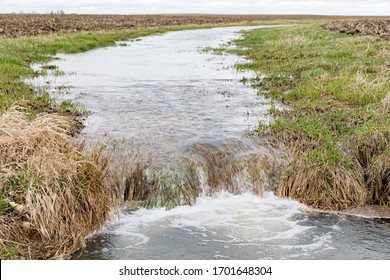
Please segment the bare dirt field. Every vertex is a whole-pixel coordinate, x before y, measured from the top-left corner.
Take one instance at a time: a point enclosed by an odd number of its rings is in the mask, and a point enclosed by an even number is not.
[[[390,18],[385,19],[370,19],[360,20],[336,21],[325,25],[324,27],[329,30],[338,32],[342,33],[353,34],[358,34],[378,36],[386,39],[390,39]]]
[[[195,24],[241,23],[246,22],[281,20],[336,20],[345,19],[345,17],[306,15],[196,15],[198,14],[186,15],[58,15],[20,14],[0,14],[0,37],[8,37],[31,36],[65,30],[76,32],[79,31],[98,31],[120,29],[126,29],[138,27],[144,27],[169,26]]]

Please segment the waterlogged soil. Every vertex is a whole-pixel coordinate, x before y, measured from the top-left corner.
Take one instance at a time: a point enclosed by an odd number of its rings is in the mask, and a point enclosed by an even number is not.
[[[197,166],[196,174],[199,192],[192,206],[184,205],[169,210],[159,207],[151,209],[142,208],[136,209],[133,204],[125,205],[106,227],[88,238],[84,249],[72,257],[76,259],[390,259],[388,243],[390,233],[388,225],[364,219],[313,212],[298,202],[278,199],[272,192],[272,165],[283,156],[265,147],[260,146],[248,135],[256,127],[259,119],[269,121],[267,112],[271,106],[279,106],[258,96],[256,92],[240,83],[240,79],[252,76],[250,72],[237,72],[233,66],[240,58],[229,55],[217,55],[203,50],[227,44],[240,36],[237,31],[254,27],[230,27],[201,30],[173,32],[136,41],[118,43],[117,47],[97,50],[75,55],[61,55],[59,60],[53,62],[65,75],[40,77],[31,82],[35,85],[45,86],[60,99],[70,99],[89,109],[91,113],[86,120],[82,135],[92,141],[104,141],[122,160],[122,165],[143,163],[145,177],[154,169],[174,168],[180,169],[183,162],[198,160],[206,164]]]

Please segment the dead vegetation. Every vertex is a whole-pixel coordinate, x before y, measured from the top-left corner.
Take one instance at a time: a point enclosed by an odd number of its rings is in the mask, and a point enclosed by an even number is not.
[[[343,161],[331,161],[325,158],[326,154],[318,153],[318,149],[324,143],[293,129],[287,131],[275,130],[269,141],[277,147],[282,147],[290,152],[290,157],[294,159],[285,171],[280,181],[277,194],[281,197],[294,198],[316,209],[335,211],[341,211],[373,205],[390,207],[390,129],[388,119],[388,111],[379,110],[370,118],[379,120],[374,126],[349,138],[349,142],[339,147],[334,147],[326,152],[332,153],[332,149],[338,150],[342,155]],[[350,126],[355,122],[361,122],[358,117],[351,117]],[[382,120],[383,128],[379,125]]]
[[[383,110],[385,113],[390,114],[390,93],[385,96],[385,97],[381,102],[380,106],[381,110]]]
[[[390,19],[384,19],[380,20],[380,19],[375,20],[371,19],[367,19],[363,20],[350,20],[336,21],[323,26],[328,30],[349,34],[357,34],[378,36],[385,39],[390,39]]]
[[[83,143],[75,145],[70,132],[75,123],[69,118],[55,114],[44,114],[31,121],[27,117],[22,108],[14,107],[9,111],[0,116],[0,199],[3,206],[0,215],[0,258],[8,258],[11,252],[15,252],[12,258],[33,259],[44,259],[61,258],[81,247],[86,236],[98,228],[108,220],[112,207],[118,204],[118,193],[109,186],[106,177],[108,170],[108,159],[102,156],[103,148],[99,147],[89,148]]]
[[[300,160],[295,161],[285,175],[286,177],[282,179],[279,191],[280,197],[292,197],[316,209],[329,210],[343,210],[363,206],[367,199],[367,192],[364,186],[364,179],[361,172],[357,171],[352,172],[346,169],[342,166],[332,166],[328,164],[321,165],[302,157]]]
[[[319,144],[315,144],[312,139],[308,139],[293,137],[282,132],[276,133],[273,138],[277,147],[282,143],[291,152],[291,157],[295,159],[285,171],[280,181],[278,192],[279,197],[288,197],[296,199],[314,208],[323,210],[338,211],[372,205],[390,206],[390,157],[389,144],[390,136],[389,131],[380,131],[376,130],[369,133],[362,139],[351,139],[351,148],[344,150],[345,154],[349,153],[353,157],[347,168],[341,163],[336,164],[327,162],[319,163],[318,158],[313,157],[313,150]]]
[[[171,26],[198,24],[222,24],[251,22],[262,21],[287,20],[297,21],[302,20],[325,20],[340,19],[340,17],[307,15],[200,15],[124,15],[47,15],[25,14],[21,15],[17,14],[4,14],[0,16],[0,37],[9,37],[32,36],[65,30],[73,32],[86,31],[103,31],[119,29],[128,29],[140,27],[148,27]]]
[[[366,204],[371,205],[381,205],[390,206],[390,126],[382,130],[376,129],[371,131],[359,139],[352,139],[353,153],[360,164],[356,165],[362,168],[365,181],[365,185],[367,190],[367,197]]]

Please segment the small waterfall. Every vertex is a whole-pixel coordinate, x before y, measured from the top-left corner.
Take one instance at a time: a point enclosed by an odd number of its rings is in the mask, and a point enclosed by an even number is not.
[[[261,195],[266,191],[276,191],[282,168],[286,163],[281,152],[269,147],[258,145],[253,138],[249,138],[225,140],[221,143],[203,142],[192,144],[181,155],[173,160],[163,162],[150,160],[152,156],[145,156],[146,153],[131,154],[127,156],[113,156],[114,176],[117,184],[121,184],[124,199],[132,207],[142,206],[147,208],[162,207],[169,209],[182,205],[193,205],[199,196],[209,196],[224,191],[234,194],[251,193],[255,195]]]

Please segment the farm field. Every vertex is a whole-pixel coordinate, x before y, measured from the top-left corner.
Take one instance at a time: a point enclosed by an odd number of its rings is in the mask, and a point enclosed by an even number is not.
[[[145,179],[143,165],[137,165],[127,177],[113,173],[112,161],[103,144],[96,145],[75,141],[83,128],[87,109],[69,101],[59,102],[47,92],[31,87],[25,80],[46,75],[53,69],[60,77],[63,73],[54,64],[58,53],[73,54],[116,45],[119,40],[137,42],[138,38],[174,31],[222,26],[291,23],[300,23],[286,28],[249,30],[243,33],[243,37],[233,42],[235,49],[217,48],[204,49],[205,53],[223,54],[227,52],[250,60],[236,65],[237,70],[253,71],[254,77],[241,79],[242,83],[252,88],[272,104],[283,104],[289,111],[272,105],[267,114],[276,121],[270,124],[261,122],[253,133],[267,148],[283,150],[290,160],[282,159],[278,170],[271,170],[275,177],[272,189],[281,197],[291,198],[317,209],[328,211],[350,211],[379,205],[387,217],[390,200],[390,86],[389,18],[292,15],[63,15],[0,15],[0,258],[5,259],[44,259],[65,258],[82,247],[86,236],[110,220],[110,211],[123,203],[122,187],[126,188],[126,199],[133,200],[136,206],[176,208],[180,203],[180,193],[192,204],[199,193],[199,187],[194,185],[196,174],[168,169],[156,172],[152,180]],[[239,169],[240,165],[218,165],[222,151],[210,151],[200,144],[199,151],[213,163],[207,177],[210,186],[221,191],[221,185],[233,185],[231,173]],[[35,63],[44,63],[38,70],[30,66]],[[251,179],[260,180],[256,172],[251,172]],[[172,184],[173,180],[180,181],[183,185]],[[222,156],[224,164],[231,158]]]
[[[326,16],[304,15],[45,15],[23,14],[0,14],[0,37],[8,37],[31,36],[56,32],[63,30],[76,32],[83,31],[101,31],[147,27],[177,26],[188,25],[250,23],[264,21],[290,21],[313,20],[334,20],[348,18],[361,18],[359,17],[342,17]]]

